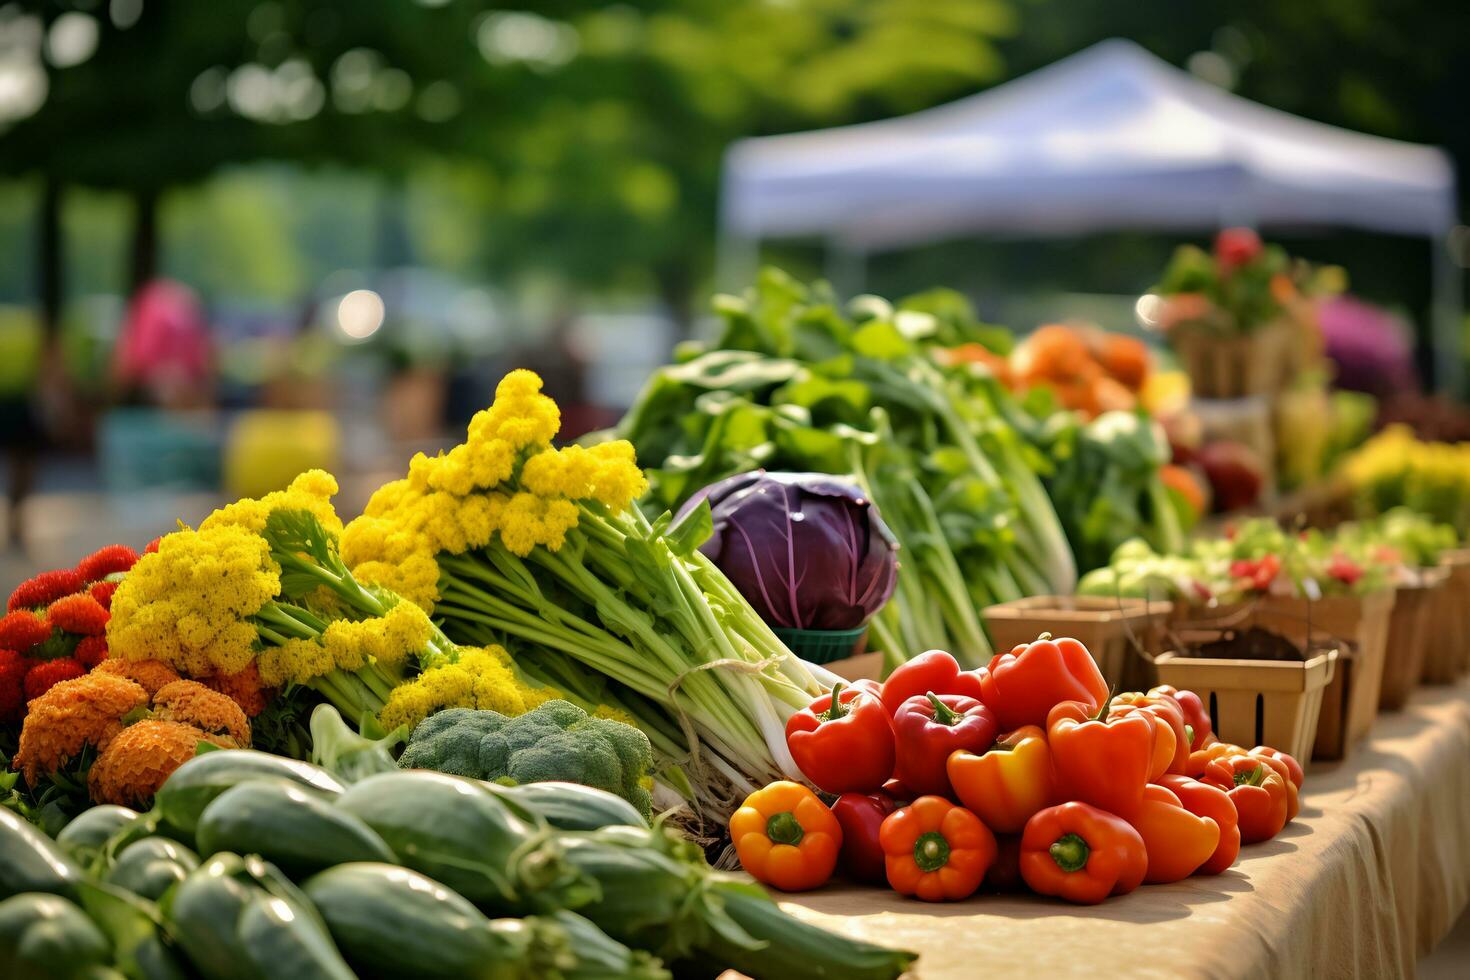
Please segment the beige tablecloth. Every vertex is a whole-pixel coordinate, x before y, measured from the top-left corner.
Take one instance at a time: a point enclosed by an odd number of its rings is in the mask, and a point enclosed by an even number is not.
[[[1420,690],[1404,711],[1380,717],[1372,736],[1343,763],[1315,764],[1308,770],[1301,816],[1273,841],[1244,848],[1238,864],[1219,877],[1197,877],[1168,886],[1148,886],[1095,907],[1079,907],[1037,897],[980,896],[952,905],[923,905],[882,889],[835,884],[782,903],[790,912],[831,929],[919,952],[918,977],[1054,977],[1063,975],[1227,978],[1413,976],[1415,960],[1446,934],[1470,899],[1470,685]]]

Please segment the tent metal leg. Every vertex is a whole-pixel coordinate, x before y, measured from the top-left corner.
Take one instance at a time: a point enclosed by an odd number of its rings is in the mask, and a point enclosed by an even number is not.
[[[1434,387],[1439,393],[1458,398],[1465,395],[1465,375],[1463,271],[1454,256],[1447,237],[1437,236],[1431,239],[1431,261],[1433,281],[1431,309],[1431,331],[1434,372]]]
[[[850,297],[860,294],[866,290],[868,253],[830,240],[827,244],[825,259],[825,276],[839,296]]]

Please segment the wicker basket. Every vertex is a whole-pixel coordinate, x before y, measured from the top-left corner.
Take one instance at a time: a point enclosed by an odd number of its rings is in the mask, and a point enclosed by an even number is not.
[[[1032,642],[1043,632],[1076,638],[1089,650],[1109,685],[1120,690],[1143,690],[1152,685],[1151,665],[1134,651],[1138,644],[1151,653],[1161,648],[1157,642],[1173,604],[1167,601],[1095,596],[1035,596],[987,607],[982,614],[996,650],[1007,651],[1020,644]]]
[[[1208,708],[1214,732],[1221,740],[1245,746],[1267,745],[1289,753],[1304,762],[1309,759],[1315,741],[1323,694],[1333,676],[1338,652],[1336,648],[1315,654],[1304,662],[1201,658],[1169,653],[1161,654],[1155,661],[1161,683],[1196,692]]]
[[[1431,639],[1426,648],[1421,680],[1428,684],[1452,683],[1470,667],[1470,550],[1456,550],[1443,556],[1441,565],[1448,573],[1446,582],[1439,591],[1430,632]]]
[[[1379,704],[1380,711],[1400,710],[1420,680],[1428,646],[1438,638],[1433,635],[1437,610],[1449,576],[1449,570],[1444,568],[1422,570],[1420,584],[1398,588],[1390,625]]]
[[[1189,376],[1194,396],[1201,398],[1235,398],[1276,393],[1284,386],[1292,359],[1293,328],[1286,320],[1266,324],[1246,335],[1214,330],[1203,324],[1182,323],[1169,330],[1169,342],[1181,364]]]

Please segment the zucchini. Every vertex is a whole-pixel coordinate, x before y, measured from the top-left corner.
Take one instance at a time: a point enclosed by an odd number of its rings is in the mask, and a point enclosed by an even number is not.
[[[633,805],[621,797],[598,788],[570,782],[546,781],[508,787],[492,783],[486,784],[494,793],[519,804],[537,815],[558,830],[575,831],[591,831],[614,825],[623,825],[646,828],[648,823]]]
[[[344,960],[321,922],[312,912],[293,901],[260,890],[240,915],[238,934],[248,962],[259,978],[282,977],[293,980],[357,980],[356,976]]]
[[[122,850],[105,880],[151,901],[157,901],[170,887],[186,878],[199,864],[198,856],[182,844],[163,837],[150,837],[132,843]]]
[[[112,950],[107,938],[85,913],[69,900],[56,895],[30,893],[12,896],[0,902],[0,975],[11,980],[62,980],[83,975],[111,963]]]
[[[208,752],[190,759],[172,774],[156,794],[155,807],[166,823],[184,833],[192,835],[206,806],[228,789],[242,782],[272,777],[287,780],[329,796],[341,794],[343,785],[326,770],[306,763],[252,750],[233,749]]]
[[[97,806],[84,810],[62,828],[55,839],[68,853],[79,860],[86,861],[100,851],[112,836],[139,819],[140,814],[126,807],[108,804]]]
[[[294,783],[274,779],[243,783],[226,790],[205,808],[196,826],[196,841],[202,854],[224,851],[260,855],[293,875],[304,875],[338,864],[356,861],[396,862],[397,858],[376,832],[351,813],[338,809]]]
[[[564,935],[556,928],[534,927],[529,920],[502,920],[493,924],[472,903],[442,885],[410,869],[379,863],[343,864],[320,873],[305,882],[302,889],[320,913],[337,944],[361,976],[386,979],[405,976],[433,978],[467,977],[488,980],[510,976],[543,976],[570,963]]]
[[[84,879],[83,872],[61,847],[38,829],[10,810],[0,806],[0,899],[26,892],[43,892],[75,899],[78,884]]]
[[[353,785],[334,802],[333,807],[356,816],[378,833],[402,863],[441,883],[477,905],[499,911],[541,899],[557,907],[573,907],[596,896],[596,883],[574,871],[561,859],[560,849],[544,822],[529,822],[514,812],[520,808],[507,803],[478,781],[422,770],[410,770],[371,776]]]
[[[258,891],[248,879],[244,860],[235,854],[220,854],[211,858],[189,875],[173,891],[165,910],[172,927],[171,931],[197,972],[207,980],[257,980],[237,932],[237,922]]]

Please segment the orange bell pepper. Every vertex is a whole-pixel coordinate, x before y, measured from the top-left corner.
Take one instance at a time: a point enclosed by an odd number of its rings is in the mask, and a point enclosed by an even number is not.
[[[997,854],[997,844],[993,834],[976,815],[938,796],[923,796],[885,818],[879,833],[879,841],[884,852],[887,877],[892,888],[900,894],[928,901],[951,901],[964,899],[976,891]]]
[[[1149,689],[1148,694],[1152,696],[1165,696],[1173,699],[1180,707],[1190,751],[1194,751],[1202,748],[1214,739],[1209,713],[1198,695],[1188,690],[1181,691],[1169,685],[1160,685]]]
[[[1286,822],[1290,822],[1295,819],[1299,812],[1300,803],[1298,784],[1292,779],[1291,768],[1281,756],[1268,754],[1251,750],[1248,755],[1261,759],[1271,766],[1282,779],[1285,784],[1287,800],[1287,813]]]
[[[758,880],[784,891],[804,891],[823,885],[832,876],[842,843],[842,829],[835,815],[809,788],[794,782],[782,780],[772,783],[750,795],[730,818],[729,829],[740,861],[745,870]]]
[[[1286,823],[1289,805],[1287,781],[1262,757],[1240,752],[1213,759],[1206,768],[1203,781],[1224,790],[1236,807],[1242,840],[1246,844],[1267,840],[1279,833]]]
[[[1154,724],[1155,732],[1153,761],[1149,779],[1155,780],[1166,772],[1184,773],[1190,754],[1184,727],[1183,713],[1177,701],[1169,697],[1149,695],[1137,691],[1116,695],[1112,701],[1112,715],[1140,713],[1149,717]]]
[[[1239,754],[1244,754],[1245,750],[1240,746],[1216,740],[1208,743],[1202,748],[1191,752],[1184,774],[1197,779],[1201,779],[1210,762],[1218,758]]]
[[[1213,819],[1196,815],[1183,806],[1178,796],[1162,785],[1150,784],[1145,790],[1143,802],[1130,822],[1144,840],[1148,861],[1144,880],[1149,883],[1167,883],[1181,880],[1192,874],[1212,856],[1219,844],[1221,833],[1219,825]]]
[[[994,833],[1019,834],[1032,814],[1053,802],[1053,783],[1051,755],[1041,727],[1031,725],[1003,735],[983,754],[960,750],[953,752],[947,762],[947,772],[954,791],[961,803],[975,813]]]
[[[1166,773],[1159,783],[1171,791],[1177,796],[1184,808],[1197,815],[1215,820],[1220,832],[1220,839],[1215,851],[1200,867],[1196,873],[1209,875],[1221,873],[1233,864],[1239,853],[1241,838],[1235,806],[1223,790],[1187,776]]]
[[[1000,729],[1008,731],[1027,725],[1045,725],[1050,711],[1059,702],[1075,700],[1088,704],[1090,714],[1108,699],[1108,686],[1091,655],[1083,644],[1072,638],[1052,639],[1050,633],[1043,633],[1034,643],[1018,645],[1010,652],[994,656],[988,665],[977,670],[983,701],[996,713]]]
[[[1304,769],[1302,765],[1296,758],[1289,754],[1267,746],[1259,745],[1249,750],[1250,754],[1259,755],[1276,759],[1280,761],[1286,766],[1290,781],[1300,790],[1304,781]]]
[[[1141,803],[1154,758],[1155,723],[1141,712],[1110,717],[1110,704],[1106,700],[1094,715],[1087,702],[1067,701],[1054,706],[1048,718],[1048,742],[1052,757],[1056,791],[1059,798],[1087,803],[1124,818],[1132,817]]]
[[[1111,895],[1125,894],[1137,888],[1144,878],[1148,863],[1147,849],[1139,832],[1121,818],[1082,802],[1069,802],[1039,811],[1028,823],[1021,842],[1020,869],[1026,885],[1039,894],[1059,897],[1078,904],[1097,904]]]

